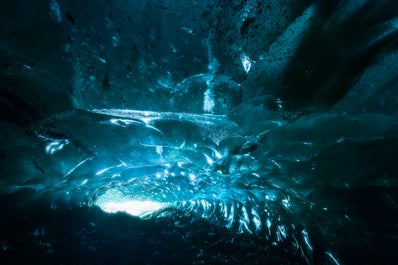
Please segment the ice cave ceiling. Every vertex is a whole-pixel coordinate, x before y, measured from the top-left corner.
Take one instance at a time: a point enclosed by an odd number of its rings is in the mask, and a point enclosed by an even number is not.
[[[107,264],[111,244],[122,245],[116,252],[140,253],[138,242],[143,241],[148,247],[144,255],[114,260],[116,264],[206,264],[394,264],[398,259],[398,165],[398,2],[391,0],[355,0],[337,1],[315,0],[225,0],[205,1],[183,0],[58,0],[12,1],[4,0],[0,4],[0,205],[4,212],[0,218],[0,263],[24,264],[33,259],[48,264]],[[119,216],[123,222],[111,223],[114,212],[125,212],[136,217]],[[115,234],[123,231],[129,235],[129,244]],[[60,233],[56,227],[66,227],[71,235]],[[162,241],[178,242],[166,248]],[[221,250],[220,246],[228,244],[230,250]]]

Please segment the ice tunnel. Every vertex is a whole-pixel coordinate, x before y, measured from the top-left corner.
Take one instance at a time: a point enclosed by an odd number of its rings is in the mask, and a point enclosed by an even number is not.
[[[368,0],[217,0],[211,1],[173,0],[15,0],[0,2],[0,264],[303,264],[307,265],[396,264],[398,259],[398,84],[398,12],[398,2],[391,0],[376,1]]]

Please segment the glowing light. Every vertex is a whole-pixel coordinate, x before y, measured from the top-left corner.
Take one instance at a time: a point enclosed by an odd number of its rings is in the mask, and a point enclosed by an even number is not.
[[[211,165],[214,163],[213,159],[207,155],[203,153],[203,154],[205,157],[208,164]]]
[[[52,155],[59,151],[61,151],[65,146],[69,144],[69,140],[67,139],[56,139],[58,140],[53,140],[53,141],[48,143],[45,148],[45,152],[48,154]]]
[[[109,167],[102,169],[97,172],[96,173],[95,175],[97,176],[102,174],[112,169],[121,167],[125,166],[127,166],[123,163],[120,164],[115,166]]]
[[[250,70],[252,65],[251,60],[246,54],[245,54],[241,56],[241,62],[245,72],[248,73]]]
[[[185,27],[182,27],[183,30],[190,34],[194,33],[193,32],[193,30],[189,28]]]
[[[63,177],[64,178],[68,177],[71,174],[78,168],[85,163],[93,158],[94,157],[89,157],[80,162],[74,167],[66,173]]]
[[[206,112],[213,112],[215,106],[214,97],[212,89],[210,89],[210,88],[206,90],[204,94],[204,101],[203,110]]]
[[[214,153],[217,159],[222,159],[223,157],[216,149],[212,148],[212,150]]]
[[[189,179],[193,182],[195,182],[196,178],[195,174],[191,173],[189,173]]]
[[[286,198],[282,199],[282,205],[286,208],[290,208],[290,199],[288,195]]]
[[[340,264],[337,260],[332,254],[332,253],[328,251],[329,252],[325,252],[332,262],[336,265],[340,265]]]
[[[120,127],[125,127],[131,124],[142,125],[143,125],[143,124],[135,120],[127,119],[119,119],[113,118],[109,120],[110,122],[111,123],[115,125],[122,126]]]
[[[266,221],[266,225],[268,228],[268,233],[271,234],[271,226],[272,224],[270,220],[268,218]]]
[[[161,120],[177,120],[181,122],[192,122],[196,124],[208,124],[212,125],[221,124],[225,124],[226,120],[225,121],[226,115],[219,115],[205,114],[207,115],[189,113],[167,112],[161,112],[145,111],[126,109],[93,109],[89,112],[95,113],[113,116],[121,118],[134,119],[143,122],[148,125],[156,121]],[[210,87],[205,91],[209,91],[211,98],[208,100],[212,99],[214,104],[213,93],[212,89]]]
[[[313,249],[310,242],[308,234],[304,229],[302,232],[305,243],[310,250],[312,251]]]
[[[257,231],[261,230],[261,220],[260,216],[256,210],[254,209],[253,208],[251,212],[253,217],[252,220],[255,226],[256,230]]]
[[[95,205],[101,208],[104,212],[111,213],[124,212],[133,216],[143,218],[159,210],[169,206],[169,203],[160,202],[149,200],[140,200],[132,198],[124,194],[120,191],[116,190],[108,190],[96,200]]]
[[[100,61],[100,62],[105,64],[107,62],[106,59],[102,58],[98,56],[94,56],[94,58],[95,58]]]
[[[162,203],[152,201],[148,201],[130,200],[131,201],[119,202],[120,203],[112,202],[108,202],[103,204],[101,208],[103,210],[108,213],[125,212],[131,215],[139,217],[143,217],[144,216],[152,213],[163,208]]]
[[[111,37],[112,45],[113,47],[117,47],[119,44],[120,40],[119,36],[113,36]]]
[[[163,147],[161,146],[156,146],[156,153],[160,155],[162,155],[163,151]]]

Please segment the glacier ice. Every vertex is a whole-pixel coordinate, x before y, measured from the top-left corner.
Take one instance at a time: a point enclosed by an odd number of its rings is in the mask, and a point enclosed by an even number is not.
[[[398,204],[396,159],[398,147],[397,88],[397,4],[393,1],[350,0],[346,1],[263,1],[257,0],[179,1],[161,0],[41,1],[36,3],[18,0],[0,4],[0,158],[0,207],[4,212],[0,218],[0,263],[24,263],[102,264],[106,263],[163,264],[391,264],[396,261]]]

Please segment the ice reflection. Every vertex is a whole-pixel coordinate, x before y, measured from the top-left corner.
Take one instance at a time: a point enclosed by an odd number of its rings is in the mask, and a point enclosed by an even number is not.
[[[241,62],[245,72],[248,73],[251,69],[252,63],[250,57],[245,54],[241,56]]]
[[[52,155],[57,152],[62,150],[68,143],[69,145],[69,140],[67,139],[59,139],[61,140],[56,139],[48,143],[45,148],[46,153]]]
[[[110,213],[109,207],[112,207],[113,211],[123,211],[130,212],[122,207],[132,206],[131,203],[112,204],[112,199],[108,196],[105,204],[104,199],[104,191],[114,190],[122,192],[124,201],[133,201],[135,205],[140,201],[150,201],[163,206],[150,212],[156,216],[163,216],[165,211],[177,209],[185,214],[192,214],[208,220],[213,223],[223,226],[236,232],[252,234],[274,242],[284,242],[288,237],[288,230],[293,228],[287,228],[287,224],[281,224],[280,217],[289,214],[283,210],[290,201],[289,196],[276,198],[267,194],[272,189],[277,189],[271,185],[255,192],[251,189],[241,186],[237,179],[243,175],[227,175],[210,170],[210,165],[206,168],[199,168],[192,164],[172,165],[168,164],[164,165],[122,169],[116,178],[109,176],[112,180],[111,184],[98,187],[91,198],[92,204],[100,207]],[[107,168],[100,171],[102,176],[110,173]],[[302,240],[307,240],[305,244],[309,243],[308,237]],[[162,210],[158,215],[156,210]],[[296,206],[300,205],[296,201]],[[149,214],[149,209],[145,214]]]
[[[48,156],[58,152],[62,159],[53,160],[52,163],[62,163],[62,166],[69,165],[54,189],[80,203],[86,203],[91,206],[97,206],[109,213],[124,212],[142,218],[157,218],[173,215],[182,215],[205,219],[214,225],[228,229],[234,233],[254,236],[276,246],[288,242],[296,242],[307,254],[311,252],[311,242],[304,228],[299,230],[291,218],[311,205],[296,194],[294,183],[286,182],[280,175],[286,167],[285,162],[268,151],[264,152],[268,137],[239,137],[239,127],[225,116],[169,112],[161,113],[157,112],[117,109],[97,109],[88,112],[82,111],[64,116],[60,115],[38,125],[34,129],[49,147]],[[62,138],[66,127],[71,137]],[[42,136],[52,134],[61,136],[51,138]],[[61,148],[67,144],[69,149]]]

